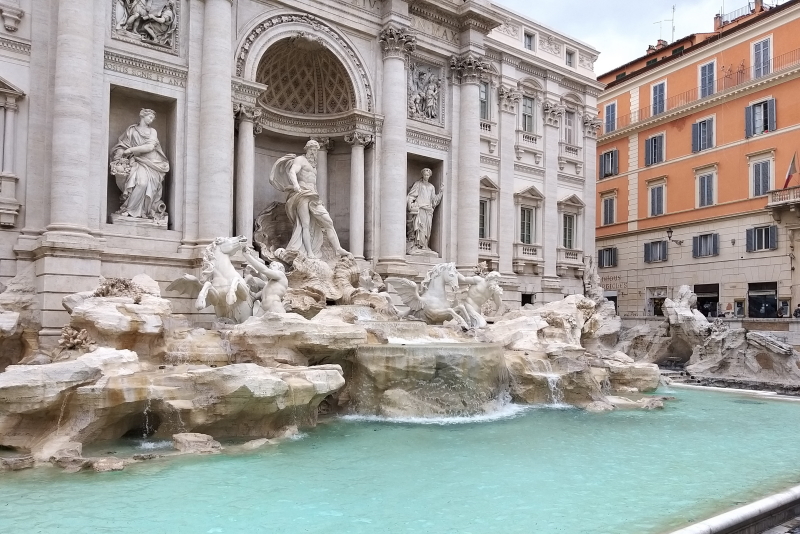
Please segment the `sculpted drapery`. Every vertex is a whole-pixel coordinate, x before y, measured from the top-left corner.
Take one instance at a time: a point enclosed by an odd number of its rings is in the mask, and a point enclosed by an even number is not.
[[[422,177],[412,185],[407,196],[407,208],[409,213],[407,247],[407,252],[411,253],[415,251],[430,251],[429,244],[434,211],[441,201],[443,194],[443,189],[437,194],[433,185],[428,182],[433,173],[430,169],[426,168],[422,170]]]

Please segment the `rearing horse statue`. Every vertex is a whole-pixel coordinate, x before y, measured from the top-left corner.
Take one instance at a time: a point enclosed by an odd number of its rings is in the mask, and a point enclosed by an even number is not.
[[[245,237],[218,237],[204,249],[203,262],[200,279],[187,274],[171,283],[166,289],[195,297],[195,308],[200,311],[210,306],[214,307],[217,317],[229,319],[237,323],[242,323],[252,315],[253,301],[245,281],[231,262],[230,257],[240,251],[248,243]]]
[[[409,314],[425,321],[430,324],[440,324],[447,320],[454,320],[465,329],[469,328],[462,316],[467,316],[467,312],[461,304],[453,306],[447,296],[447,286],[457,293],[459,285],[458,274],[454,263],[443,263],[435,266],[429,271],[421,284],[422,294],[419,293],[419,289],[416,283],[407,279],[392,277],[388,278],[384,281],[391,284],[402,300],[410,309]]]

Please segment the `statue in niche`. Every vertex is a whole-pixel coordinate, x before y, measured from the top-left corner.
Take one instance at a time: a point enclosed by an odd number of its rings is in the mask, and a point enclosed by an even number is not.
[[[277,160],[270,173],[270,183],[278,190],[287,193],[286,212],[294,228],[289,244],[285,247],[287,251],[300,251],[310,258],[320,258],[323,241],[326,238],[337,255],[342,256],[350,254],[340,244],[333,222],[328,212],[320,200],[316,186],[316,172],[317,154],[320,144],[312,139],[305,144],[306,155],[289,154]]]
[[[118,5],[116,34],[132,39],[170,48],[174,46],[174,40],[178,25],[178,21],[176,0],[165,0],[160,8],[153,5],[154,0],[117,0]]]
[[[425,167],[421,172],[421,178],[412,185],[407,196],[408,222],[407,253],[412,254],[416,252],[430,252],[429,243],[434,211],[441,201],[444,190],[443,186],[437,195],[434,187],[429,181],[432,175],[431,169]]]
[[[126,217],[150,220],[157,225],[166,227],[167,219],[166,205],[162,200],[163,186],[166,173],[170,170],[169,162],[159,142],[156,130],[150,126],[156,117],[155,111],[143,108],[140,112],[140,122],[127,128],[111,151],[111,174],[115,177],[117,185],[122,192],[120,209],[115,213],[114,222]]]
[[[424,70],[415,64],[411,64],[408,80],[408,99],[409,117],[420,120],[433,121],[437,121],[439,117],[439,104],[441,84],[441,80],[431,68]]]

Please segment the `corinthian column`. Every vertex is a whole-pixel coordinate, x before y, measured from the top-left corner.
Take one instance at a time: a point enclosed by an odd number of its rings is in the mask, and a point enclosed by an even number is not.
[[[457,200],[458,205],[457,216],[457,268],[464,269],[474,267],[478,261],[480,184],[480,132],[479,89],[480,77],[485,68],[482,59],[471,52],[459,57],[451,57],[451,68],[454,72],[454,79],[460,83],[459,147],[458,152],[459,170]]]
[[[350,226],[349,230],[350,240],[349,246],[351,254],[357,258],[364,259],[364,237],[365,197],[365,179],[364,155],[365,145],[372,143],[372,136],[359,132],[354,132],[353,134],[345,137],[345,141],[352,145],[351,154],[350,206]]]
[[[239,125],[236,155],[236,202],[234,211],[236,215],[236,234],[247,237],[248,242],[252,242],[253,233],[254,209],[254,122],[261,114],[261,109],[236,103],[234,107],[234,113],[239,117]]]
[[[328,173],[327,156],[329,151],[333,149],[333,140],[328,137],[312,137],[320,146],[317,156],[317,191],[321,201],[324,206],[329,207],[328,200]]]
[[[383,50],[383,69],[382,108],[384,119],[382,144],[380,198],[380,248],[378,258],[378,267],[383,273],[396,272],[391,266],[400,267],[405,263],[405,202],[407,178],[406,127],[407,117],[407,99],[405,57],[416,47],[416,38],[406,32],[406,29],[390,26],[383,29],[380,34],[379,42]]]
[[[498,94],[500,113],[500,156],[498,214],[498,239],[499,271],[503,274],[513,274],[513,261],[514,245],[519,231],[515,223],[516,219],[514,201],[514,169],[517,119],[517,109],[522,96],[520,92],[500,87]]]
[[[231,0],[205,0],[201,66],[199,148],[199,167],[198,171],[199,191],[198,213],[199,217],[199,243],[207,243],[219,236],[230,236],[233,219],[233,151],[234,123],[231,111],[231,23]]]
[[[554,162],[558,161],[559,152],[560,128],[565,109],[563,105],[547,100],[542,105],[544,121],[544,143],[546,168],[545,173],[544,193],[546,200],[544,204],[544,229],[542,238],[544,261],[544,270],[542,284],[545,302],[555,300],[561,296],[560,291],[561,284],[557,272],[557,264],[560,229],[562,222],[559,217],[558,206],[558,167]]]

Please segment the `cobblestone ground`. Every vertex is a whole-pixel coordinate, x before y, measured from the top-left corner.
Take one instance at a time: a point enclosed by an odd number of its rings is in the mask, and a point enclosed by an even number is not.
[[[792,520],[781,525],[768,530],[763,532],[762,534],[800,534],[800,518],[796,518]]]

